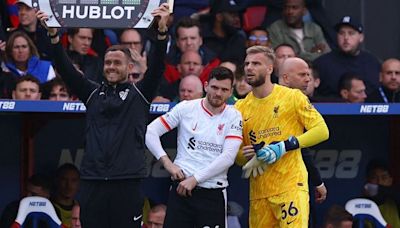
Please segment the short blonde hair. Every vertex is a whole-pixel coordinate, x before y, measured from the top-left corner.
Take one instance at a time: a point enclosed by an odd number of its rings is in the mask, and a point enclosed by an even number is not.
[[[256,54],[261,53],[265,55],[272,63],[275,61],[275,54],[272,48],[263,46],[256,45],[256,46],[249,47],[246,51],[246,53],[247,55],[252,54]]]

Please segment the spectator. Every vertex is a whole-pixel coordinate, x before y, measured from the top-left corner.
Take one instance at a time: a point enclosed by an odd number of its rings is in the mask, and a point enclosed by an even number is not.
[[[80,206],[77,202],[73,207],[71,213],[71,228],[81,228],[80,215]]]
[[[27,5],[22,1],[17,1],[18,13],[19,25],[17,29],[11,31],[11,33],[15,31],[21,31],[27,34],[32,41],[36,45],[40,59],[47,60],[51,60],[53,53],[51,46],[49,37],[48,37],[45,29],[39,24],[35,15],[35,9]]]
[[[308,85],[311,79],[310,72],[311,74],[308,64],[303,60],[299,58],[295,57],[287,59],[281,64],[281,66],[279,72],[280,72],[279,77],[279,84],[282,85],[286,86],[290,88],[298,89],[302,91],[304,95],[305,94],[308,87]]]
[[[243,62],[245,55],[246,36],[244,32],[241,28],[241,23],[239,13],[243,11],[243,8],[234,0],[212,0],[210,3],[210,14],[200,19],[202,23],[202,28],[204,44],[210,49],[213,50],[221,61],[229,61],[239,63]]]
[[[333,205],[332,208],[331,206],[325,216],[324,223],[324,228],[352,228],[353,226],[353,216],[348,212],[341,206],[337,205]]]
[[[146,228],[162,228],[164,224],[165,217],[167,208],[164,204],[160,204],[151,208],[148,215],[148,219],[147,224],[143,227]]]
[[[141,34],[135,29],[131,28],[123,30],[123,31],[120,36],[120,41],[122,45],[128,45],[131,50],[135,50],[140,53],[142,53],[143,49],[143,43]]]
[[[400,60],[393,58],[385,61],[382,66],[380,74],[380,86],[370,94],[367,98],[367,102],[384,103],[400,102]]]
[[[239,67],[234,74],[235,78],[234,88],[232,96],[228,99],[227,103],[230,104],[234,104],[237,100],[245,98],[250,91],[251,93],[252,87],[246,82],[246,78],[245,76],[243,67]]]
[[[339,83],[339,89],[341,98],[346,102],[351,103],[364,103],[366,98],[367,98],[365,85],[362,79],[357,75],[353,73],[346,73],[340,78]]]
[[[286,60],[287,58],[296,57],[293,47],[289,44],[284,43],[279,45],[274,49],[276,58],[275,59],[273,67],[274,66],[273,72],[271,76],[271,82],[276,83],[278,83],[279,73],[280,66],[281,66],[285,59]]]
[[[41,97],[40,86],[38,79],[30,75],[25,75],[17,80],[15,88],[12,93],[12,98],[16,100],[40,100]]]
[[[320,81],[319,75],[318,71],[313,67],[315,66],[309,64],[310,68],[310,81],[308,84],[307,88],[305,92],[305,96],[306,95],[309,97],[310,101],[317,101],[315,95],[315,90],[319,87]]]
[[[182,78],[188,75],[195,75],[200,76],[201,73],[204,68],[202,64],[201,57],[198,52],[189,50],[182,54],[181,60],[177,67],[178,71],[180,74],[180,78]]]
[[[193,75],[189,75],[182,79],[179,86],[179,101],[187,100],[191,100],[198,99],[203,97],[203,86],[198,76]]]
[[[51,184],[48,178],[45,176],[37,174],[33,174],[27,181],[26,188],[26,195],[23,197],[32,196],[38,196],[43,197],[48,199],[50,196],[50,192]],[[19,204],[20,200],[16,200],[8,204],[3,211],[2,216],[1,214],[0,227],[3,228],[7,228],[11,227],[11,226],[15,220],[18,212]]]
[[[87,227],[105,228],[114,227],[140,227],[144,199],[141,192],[141,181],[146,175],[144,151],[144,136],[150,103],[159,85],[164,66],[159,64],[165,57],[167,38],[166,34],[169,11],[168,4],[164,3],[152,12],[152,16],[159,18],[157,25],[159,33],[150,53],[150,58],[149,68],[143,80],[136,85],[128,83],[128,74],[133,65],[130,60],[131,56],[129,48],[121,45],[111,46],[106,52],[104,59],[105,64],[103,72],[105,79],[105,83],[101,85],[94,83],[81,75],[73,66],[62,47],[57,32],[57,28],[47,28],[55,53],[55,63],[64,81],[86,106],[87,110],[86,115],[86,147],[81,166],[80,198],[82,226]],[[48,19],[47,15],[40,11],[36,15],[42,22]]]
[[[330,48],[325,39],[321,28],[316,24],[312,22],[303,22],[303,16],[306,11],[305,0],[284,0],[283,18],[273,23],[268,29],[272,45],[274,48],[283,43],[289,43],[294,49],[296,54],[303,59],[310,61],[314,60],[322,54],[330,52]]]
[[[45,86],[47,87],[47,91],[44,89],[42,89],[48,93],[43,96],[49,100],[56,101],[68,101],[72,100],[72,95],[70,91],[62,80],[61,78],[57,77],[48,82],[49,83]]]
[[[204,68],[201,64],[202,64],[200,55],[195,51],[188,50],[182,55],[181,60],[177,67],[180,74],[180,78],[172,83],[168,83],[167,81],[163,81],[161,85],[160,84],[159,95],[152,102],[170,102],[179,96],[179,85],[182,79],[188,75],[192,75],[199,76]]]
[[[132,61],[133,67],[128,75],[128,81],[135,84],[142,80],[144,78],[145,72],[143,72],[142,67],[138,61],[134,60]],[[145,67],[146,69],[147,72],[147,62]]]
[[[202,72],[199,76],[203,83],[207,81],[208,75],[211,70],[219,65],[220,61],[215,53],[206,47],[203,43],[203,38],[201,35],[200,24],[197,20],[186,17],[183,17],[177,24],[175,30],[176,42],[170,49],[167,55],[166,62],[166,70],[164,74],[165,79],[170,83],[174,82],[180,78],[180,74],[176,66],[180,63],[183,53],[190,51],[195,51],[200,55],[202,64],[204,68]]]
[[[219,66],[227,68],[232,71],[233,74],[234,72],[234,75],[237,69],[237,65],[235,63],[228,61],[224,61],[226,62],[221,62]]]
[[[247,48],[253,46],[257,45],[266,46],[270,46],[271,44],[271,42],[270,42],[267,30],[261,27],[255,27],[250,31],[248,36],[247,39],[246,46]]]
[[[73,206],[78,203],[75,199],[79,189],[80,174],[78,170],[75,165],[69,163],[65,163],[58,168],[56,172],[55,181],[55,192],[51,200],[56,210],[63,225],[67,227],[71,227],[72,221],[72,212]]]
[[[227,174],[229,167],[233,164],[242,140],[242,118],[238,111],[231,106],[226,106],[225,102],[232,93],[233,75],[231,71],[223,67],[217,67],[211,71],[208,82],[205,84],[206,98],[182,102],[178,104],[169,112],[150,123],[147,128],[146,138],[146,144],[151,152],[163,165],[170,174],[173,181],[169,194],[167,212],[164,227],[226,227],[226,186],[228,185]],[[178,128],[178,142],[177,155],[173,163],[161,145],[160,137],[174,128]]]
[[[400,187],[395,185],[394,184],[393,178],[387,166],[382,161],[373,160],[368,163],[367,168],[367,182],[364,188],[364,192],[366,196],[374,201],[378,205],[382,215],[387,223],[388,223],[393,227],[400,227]]]
[[[15,31],[17,32],[12,33],[7,42],[5,48],[6,58],[4,71],[8,71],[16,77],[20,77],[24,75],[29,74],[37,78],[41,84],[48,81],[55,77],[55,72],[51,64],[51,62],[39,59],[39,55],[35,45],[31,39],[25,33],[20,31]]]
[[[315,60],[314,64],[320,75],[321,83],[317,91],[320,96],[331,97],[335,97],[339,94],[338,87],[340,77],[347,72],[353,72],[361,76],[366,86],[366,94],[370,93],[379,86],[379,78],[380,64],[377,58],[365,51],[361,50],[361,45],[364,40],[363,27],[354,17],[346,16],[341,19],[341,21],[335,25],[337,33],[337,39],[339,50],[336,50],[322,56]]]
[[[73,63],[75,63],[83,73],[84,76],[91,80],[96,82],[101,83],[103,79],[101,72],[102,72],[102,63],[100,59],[96,56],[89,54],[89,52],[92,42],[93,38],[94,30],[89,28],[71,28],[67,30],[67,34],[69,45],[67,53]]]
[[[144,74],[147,70],[147,57],[146,52],[143,52],[143,41],[141,35],[136,29],[130,28],[131,29],[126,29],[121,33],[120,38],[121,44],[126,46],[129,47],[132,53],[132,59],[134,66],[132,70],[129,75],[129,81],[133,83],[137,83],[139,81],[143,79]]]

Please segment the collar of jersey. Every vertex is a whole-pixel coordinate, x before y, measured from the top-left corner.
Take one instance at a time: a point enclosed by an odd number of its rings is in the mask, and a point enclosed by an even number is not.
[[[214,115],[212,112],[207,109],[204,105],[204,100],[207,98],[203,98],[201,101],[201,106],[204,111],[211,117],[215,116]],[[220,113],[221,113],[225,110],[226,104],[224,104],[224,106]]]

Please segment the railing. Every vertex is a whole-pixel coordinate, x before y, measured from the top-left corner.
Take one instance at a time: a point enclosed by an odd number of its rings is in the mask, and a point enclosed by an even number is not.
[[[43,100],[39,101],[6,100],[0,100],[0,112],[42,112],[65,113],[84,113],[86,109],[85,105],[81,102],[72,102],[50,101]],[[394,103],[390,104],[374,103],[355,104],[339,103],[315,103],[314,106],[322,115],[400,115],[400,104]],[[176,103],[152,103],[149,110],[151,114],[161,114],[170,110]]]

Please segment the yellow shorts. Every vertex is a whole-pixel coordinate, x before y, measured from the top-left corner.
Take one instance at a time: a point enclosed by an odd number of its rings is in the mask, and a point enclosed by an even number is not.
[[[308,227],[309,211],[309,195],[307,191],[297,190],[284,193],[274,196],[262,199],[254,200],[250,201],[250,214],[249,218],[250,228],[281,227],[294,227],[299,228]]]

